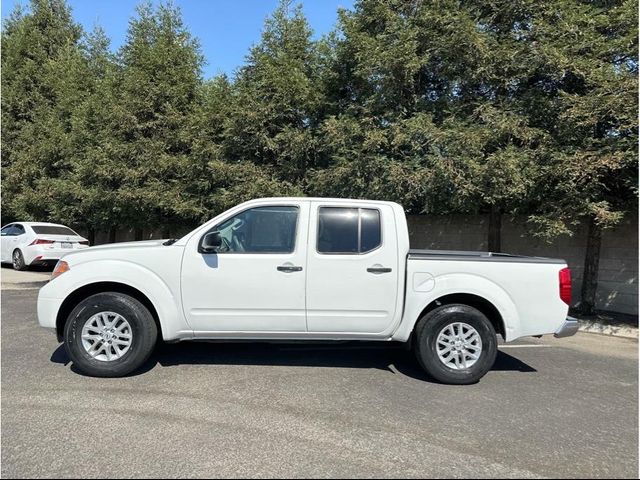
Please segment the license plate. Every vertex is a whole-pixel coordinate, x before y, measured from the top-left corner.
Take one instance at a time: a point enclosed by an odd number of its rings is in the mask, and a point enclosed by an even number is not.
[[[65,249],[68,249],[72,248],[72,243],[70,242],[61,242],[61,247]]]

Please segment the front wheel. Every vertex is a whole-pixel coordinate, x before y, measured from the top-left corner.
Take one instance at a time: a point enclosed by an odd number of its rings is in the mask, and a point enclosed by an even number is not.
[[[116,292],[108,292],[93,295],[79,303],[69,316],[65,325],[64,336],[65,348],[75,367],[87,375],[99,377],[119,377],[127,375],[142,366],[152,352],[157,339],[157,328],[153,317],[147,308],[135,298]]]
[[[437,380],[444,383],[461,385],[475,383],[493,367],[497,353],[497,341],[495,329],[486,316],[475,308],[461,304],[451,304],[438,307],[420,319],[416,327],[416,335],[414,347],[417,359],[425,371]]]

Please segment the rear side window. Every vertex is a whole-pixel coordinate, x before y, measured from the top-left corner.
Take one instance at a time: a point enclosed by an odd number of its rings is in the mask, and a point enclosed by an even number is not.
[[[32,225],[31,227],[36,234],[63,235],[71,235],[75,236],[77,235],[74,231],[67,227],[62,226],[40,225]]]
[[[18,224],[15,224],[11,232],[11,235],[17,236],[21,235],[25,233],[25,230],[23,226]]]
[[[330,254],[351,254],[366,253],[375,249],[381,245],[381,228],[380,213],[377,209],[334,207],[321,207],[319,210],[317,240],[317,249],[319,253]]]

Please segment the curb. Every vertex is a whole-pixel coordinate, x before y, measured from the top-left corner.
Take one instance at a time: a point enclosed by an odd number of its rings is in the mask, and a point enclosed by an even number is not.
[[[639,332],[638,327],[622,324],[609,324],[592,320],[587,320],[579,319],[579,330],[580,332],[597,334],[620,337],[624,338],[637,339],[639,338]]]
[[[48,283],[48,279],[47,281],[30,282],[8,283],[3,283],[1,287],[2,290],[18,290],[35,289],[39,289]]]

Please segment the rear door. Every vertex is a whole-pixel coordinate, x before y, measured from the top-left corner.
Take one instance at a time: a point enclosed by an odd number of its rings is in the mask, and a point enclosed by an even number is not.
[[[309,239],[307,263],[307,326],[310,333],[326,332],[368,334],[378,334],[390,327],[395,317],[399,280],[399,257],[393,210],[390,206],[382,204],[369,205],[360,203],[348,204],[324,203],[319,201],[311,203]]]

